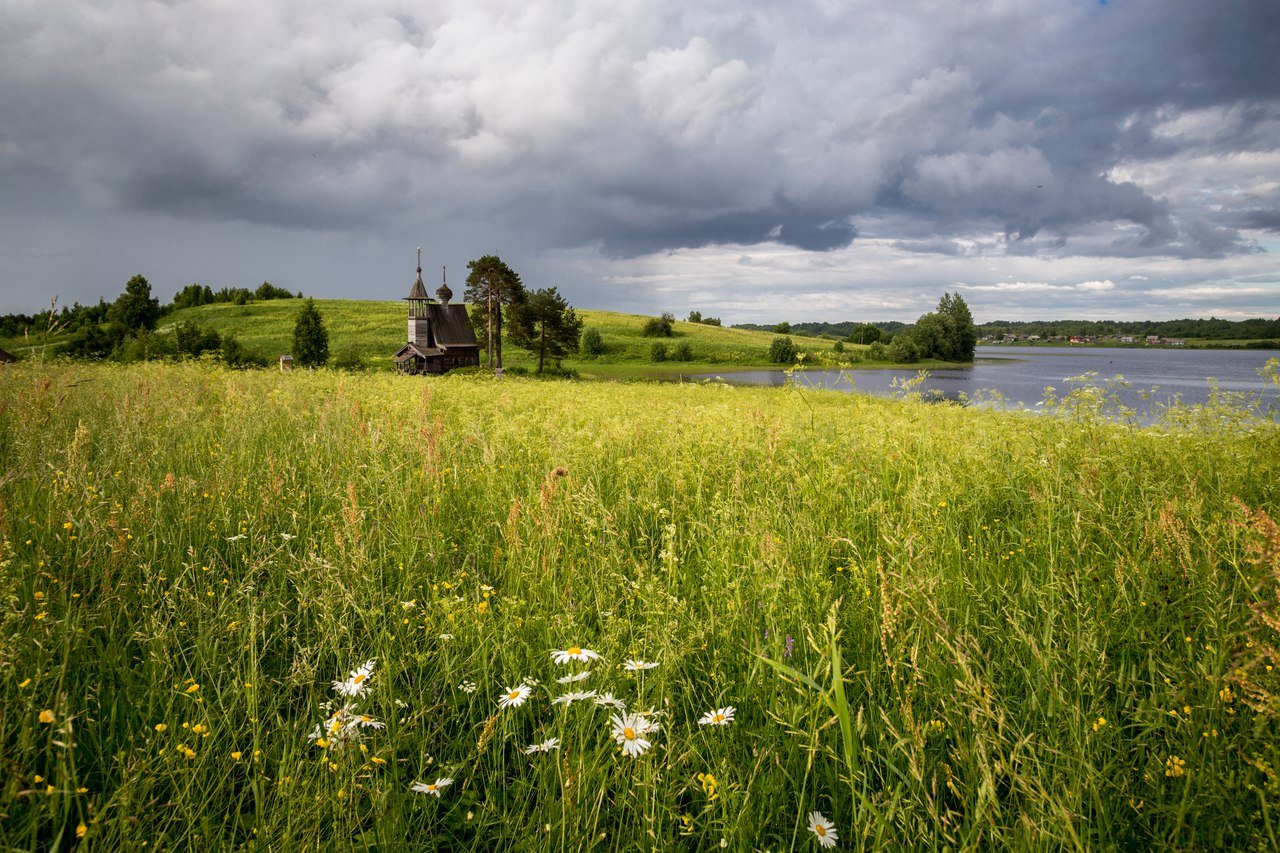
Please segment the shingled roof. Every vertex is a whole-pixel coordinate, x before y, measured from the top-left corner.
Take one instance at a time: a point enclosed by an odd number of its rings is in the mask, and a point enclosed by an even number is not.
[[[477,346],[478,343],[470,323],[465,306],[460,304],[428,304],[427,309],[430,320],[431,332],[435,345],[444,347]]]

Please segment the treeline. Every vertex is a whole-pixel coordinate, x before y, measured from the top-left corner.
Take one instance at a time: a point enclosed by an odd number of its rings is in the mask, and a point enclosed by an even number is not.
[[[846,342],[868,344],[878,340],[883,341],[908,328],[908,324],[897,321],[884,321],[861,323],[854,321],[843,321],[838,323],[818,322],[806,322],[796,323],[784,322],[770,325],[747,323],[734,324],[732,328],[811,337],[822,337],[841,340]],[[878,332],[870,332],[872,328]]]
[[[23,338],[31,345],[45,347],[46,354],[96,359],[111,358],[124,362],[167,357],[196,357],[211,352],[232,366],[266,364],[265,358],[244,348],[232,334],[223,335],[190,322],[179,323],[172,334],[156,334],[155,330],[160,319],[174,311],[186,308],[218,303],[247,304],[251,302],[295,298],[295,294],[265,281],[255,289],[225,287],[215,291],[207,285],[191,284],[179,291],[171,303],[163,304],[151,296],[151,286],[145,277],[137,274],[126,283],[124,292],[112,303],[102,299],[95,305],[81,305],[59,308],[56,303],[44,311],[33,314],[11,314],[0,316],[0,338]]]
[[[1182,319],[1163,321],[1098,321],[1076,320],[1036,321],[1010,321],[1000,320],[983,323],[977,327],[982,336],[1020,335],[1038,335],[1043,338],[1054,337],[1086,336],[1099,337],[1126,335],[1141,337],[1156,335],[1163,337],[1216,340],[1280,338],[1280,317],[1273,320],[1258,318],[1234,321],[1212,317],[1208,319]]]

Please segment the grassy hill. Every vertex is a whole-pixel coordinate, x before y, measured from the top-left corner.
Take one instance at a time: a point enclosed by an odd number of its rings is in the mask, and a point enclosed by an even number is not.
[[[673,338],[646,338],[641,333],[648,316],[593,310],[578,310],[586,328],[595,327],[602,335],[606,354],[595,359],[571,358],[564,363],[589,376],[623,376],[648,372],[691,371],[701,367],[771,366],[768,355],[774,333],[719,327],[676,321]],[[315,300],[330,335],[331,356],[352,349],[372,367],[390,366],[390,355],[404,343],[406,332],[405,306],[402,301],[340,300]],[[302,302],[296,299],[259,302],[246,305],[217,304],[187,309],[166,316],[159,329],[163,331],[188,320],[214,329],[221,333],[234,332],[245,346],[269,357],[289,352],[294,321]],[[844,357],[832,352],[833,340],[792,337],[797,346],[808,354],[807,361],[836,363],[865,348],[847,345]],[[653,363],[651,353],[654,342],[665,342],[671,350],[687,341],[693,349],[694,362]],[[503,349],[506,366],[531,366],[536,362],[530,353],[508,342]],[[484,329],[476,329],[477,337],[484,343]]]

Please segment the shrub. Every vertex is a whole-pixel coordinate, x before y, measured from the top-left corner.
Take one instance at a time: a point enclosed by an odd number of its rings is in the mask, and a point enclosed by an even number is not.
[[[795,361],[797,353],[797,349],[790,337],[780,336],[774,338],[770,345],[769,354],[769,358],[772,363],[781,364],[790,364]]]
[[[642,335],[646,337],[671,337],[674,333],[673,325],[675,321],[674,315],[669,312],[664,312],[659,318],[651,318],[647,321],[642,329]]]
[[[838,340],[833,343],[832,350],[835,353],[843,353],[845,349],[843,341]]]
[[[868,349],[867,354],[868,359],[875,362],[882,362],[888,360],[887,348],[883,343],[876,341],[871,343]]]
[[[348,346],[343,349],[335,358],[332,363],[334,367],[345,370],[362,371],[366,368],[366,364],[358,349],[354,346]]]
[[[596,357],[604,353],[605,349],[601,334],[598,329],[593,327],[585,330],[582,335],[579,346],[580,355],[587,357]]]
[[[684,362],[691,362],[694,358],[693,348],[689,342],[685,341],[676,346],[673,356],[675,361]]]
[[[664,362],[668,360],[668,348],[666,344],[658,342],[653,344],[651,350],[651,360],[655,362]]]

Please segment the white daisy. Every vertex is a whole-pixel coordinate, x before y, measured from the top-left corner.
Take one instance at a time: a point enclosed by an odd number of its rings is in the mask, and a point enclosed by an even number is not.
[[[808,820],[808,827],[816,836],[820,847],[834,847],[838,840],[838,833],[834,824],[817,811],[809,813]]]
[[[612,693],[605,693],[595,698],[595,704],[598,706],[613,708],[620,711],[626,711],[625,703],[621,700],[613,696]]]
[[[519,707],[525,702],[531,693],[532,688],[524,684],[511,688],[507,688],[506,692],[500,697],[498,703],[500,708],[513,707]]]
[[[336,751],[341,751],[348,743],[360,741],[360,729],[365,728],[383,729],[386,725],[367,715],[358,713],[354,704],[348,704],[336,710],[322,723],[317,725],[308,736],[309,740],[317,742],[321,746],[331,748]]]
[[[554,737],[538,743],[532,744],[525,748],[524,753],[528,755],[553,751],[559,749],[559,739]]]
[[[578,682],[587,679],[591,674],[591,670],[586,670],[581,672],[565,676],[556,680],[559,684],[565,684]]]
[[[552,703],[553,705],[558,704],[568,705],[575,701],[592,698],[596,696],[596,691],[593,690],[589,691],[575,691],[560,695],[555,698]]]
[[[406,610],[415,609],[417,606],[416,598],[412,600],[399,602],[401,607]]]
[[[651,723],[638,715],[629,714],[611,716],[612,730],[612,737],[621,747],[623,752],[633,758],[643,754],[651,747],[652,743],[643,736],[657,728],[656,724]]]
[[[440,798],[442,789],[452,784],[454,780],[448,777],[442,777],[437,779],[432,783],[414,783],[410,788],[415,792],[428,794]]]
[[[341,695],[353,697],[363,695],[368,686],[368,680],[371,676],[375,665],[375,660],[369,660],[350,673],[346,681],[333,681],[333,689]]]
[[[550,653],[554,663],[561,665],[567,664],[571,661],[584,661],[599,659],[600,655],[596,652],[576,646],[573,646],[565,650],[555,650]]]
[[[624,662],[624,670],[629,671],[641,671],[654,668],[660,665],[656,662],[649,662],[637,659],[630,659]]]
[[[475,692],[477,688],[477,682],[470,680],[464,680],[459,686],[459,690],[465,693],[470,694]]]
[[[723,726],[727,725],[734,720],[735,708],[731,706],[726,707],[707,712],[698,720],[699,726],[716,725]]]

